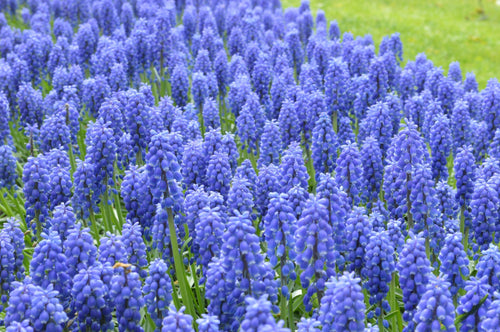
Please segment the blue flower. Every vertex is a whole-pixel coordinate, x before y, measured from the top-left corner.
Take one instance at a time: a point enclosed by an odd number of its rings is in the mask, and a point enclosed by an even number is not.
[[[364,321],[365,317],[365,309],[364,297],[360,283],[360,279],[355,277],[354,273],[350,273],[344,272],[344,274],[338,277],[332,277],[326,284],[327,289],[325,295],[321,301],[318,319],[322,326],[323,331],[365,331]]]
[[[93,123],[89,125],[86,136],[85,142],[87,146],[87,153],[85,157],[85,161],[92,164],[95,176],[96,185],[97,185],[99,195],[103,193],[107,190],[107,186],[113,186],[114,180],[114,164],[116,157],[117,148],[114,135],[109,123],[105,123],[100,118]],[[106,204],[111,204],[107,202],[103,202]]]
[[[143,289],[145,303],[147,310],[157,327],[156,331],[160,330],[161,325],[163,318],[167,316],[168,312],[168,308],[172,300],[172,286],[170,278],[168,274],[168,266],[162,259],[155,259],[149,267],[149,275],[146,279]]]
[[[5,236],[9,241],[12,246],[12,253],[14,257],[14,265],[13,276],[16,280],[20,281],[24,279],[24,248],[25,250],[24,234],[20,227],[20,223],[17,219],[13,218],[8,218],[0,232],[0,237]],[[9,255],[7,253],[6,257]]]
[[[297,323],[297,331],[300,332],[316,332],[320,331],[320,329],[321,323],[315,319],[313,318],[307,318],[302,317],[300,322]]]
[[[71,292],[72,297],[71,308],[77,315],[73,324],[76,324],[75,328],[80,329],[90,328],[95,331],[100,330],[104,330],[114,329],[114,323],[112,319],[112,312],[114,307],[108,305],[106,299],[108,296],[108,288],[101,279],[101,271],[99,266],[88,266],[77,273],[73,279],[73,286]]]
[[[278,165],[283,143],[282,144],[281,135],[278,124],[275,120],[270,121],[266,121],[264,125],[260,143],[260,150],[259,148],[260,155],[258,161],[259,168],[264,165],[265,166],[272,164]]]
[[[432,170],[433,178],[437,181],[441,179],[447,180],[448,176],[447,159],[451,152],[452,146],[452,139],[449,120],[447,116],[442,114],[437,117],[430,131],[430,143],[432,158]]]
[[[293,261],[295,258],[295,240],[294,236],[296,229],[296,219],[289,201],[288,200],[288,195],[284,193],[270,193],[270,198],[267,213],[263,218],[264,228],[264,238],[267,244],[267,254],[272,265],[275,266],[280,263],[281,277],[289,277],[295,279],[294,265]]]
[[[17,178],[16,168],[16,164],[17,160],[13,153],[14,153],[13,148],[9,145],[1,145],[0,148],[0,188],[5,188],[10,189],[14,186]]]
[[[472,138],[471,126],[470,123],[471,117],[469,111],[469,106],[467,102],[461,99],[456,101],[451,114],[451,127],[453,138],[453,148],[454,152],[455,152],[469,143]]]
[[[360,196],[366,186],[363,171],[363,167],[361,164],[361,157],[356,143],[347,142],[347,144],[341,147],[341,152],[338,158],[335,171],[336,175],[335,179],[339,186],[341,186],[348,196],[351,205],[357,205],[360,201]]]
[[[175,155],[176,151],[168,132],[164,132],[152,135],[149,145],[149,150],[146,157],[146,168],[154,203],[162,203],[164,207],[173,209],[176,212],[181,210],[182,200],[181,190],[178,183],[182,180],[178,159]]]
[[[383,102],[378,102],[368,108],[366,116],[360,123],[360,136],[363,141],[366,137],[371,136],[378,140],[382,154],[384,155],[389,147],[393,133],[393,116],[387,103]]]
[[[360,153],[362,165],[363,165],[363,174],[367,186],[363,195],[367,200],[369,202],[377,201],[379,196],[382,184],[384,167],[383,162],[382,154],[379,143],[374,137],[370,136],[364,140]]]
[[[337,157],[338,141],[332,125],[331,120],[327,113],[323,112],[320,115],[313,130],[312,155],[314,168],[317,174],[322,173],[328,173],[333,170]]]
[[[184,313],[185,307],[182,307],[178,312],[172,304],[167,315],[163,320],[161,330],[163,332],[175,331],[182,332],[193,332],[195,331],[192,325],[193,318],[189,315]]]
[[[281,192],[288,192],[293,187],[297,185],[307,190],[309,176],[302,154],[302,150],[300,146],[297,142],[294,142],[284,151],[279,169],[279,181],[281,188]]]
[[[67,300],[71,287],[71,278],[68,274],[68,261],[62,250],[61,240],[56,231],[51,231],[48,233],[42,233],[40,242],[34,250],[33,257],[30,263],[30,274],[33,280],[33,283],[47,289],[48,285],[52,285],[57,295],[63,301]]]
[[[312,196],[306,203],[304,210],[298,222],[295,234],[295,239],[297,256],[296,260],[302,271],[301,276],[302,287],[307,288],[307,292],[304,298],[304,303],[308,312],[312,309],[312,296],[316,293],[319,301],[324,293],[325,281],[335,273],[334,271],[337,253],[335,249],[335,243],[333,240],[333,229],[328,222],[328,210],[326,206],[327,202],[323,199]]]
[[[497,221],[498,221],[498,211],[499,201],[498,194],[492,186],[481,178],[479,178],[475,183],[470,205],[472,222],[472,236],[476,239],[476,244],[473,245],[476,252],[480,249],[486,250],[489,244],[494,240],[497,242],[500,237]],[[493,235],[495,232],[495,239],[493,239]]]
[[[94,170],[94,165],[87,162],[78,160],[76,170],[74,174],[74,193],[72,199],[72,205],[78,217],[82,219],[88,219],[90,214],[93,214],[99,212],[98,204],[99,196],[99,188],[97,187],[96,176]]]
[[[492,302],[489,297],[478,307],[477,307],[482,299],[489,294],[490,285],[488,285],[487,278],[485,276],[480,279],[473,277],[465,283],[465,289],[466,293],[460,298],[460,303],[457,308],[457,315],[468,315],[462,322],[460,329],[463,332],[477,329],[478,325],[480,331],[482,327],[485,331],[493,329],[484,329],[487,319],[483,318],[488,316],[488,311]]]
[[[347,101],[348,99],[346,94],[348,85],[349,75],[347,64],[340,58],[332,58],[329,62],[325,77],[325,89],[326,105],[329,105],[329,114],[334,113],[341,115],[347,115]],[[334,122],[334,128],[336,125]]]
[[[481,92],[482,96],[482,119],[484,119],[487,125],[488,131],[488,140],[491,140],[493,137],[497,128],[500,128],[500,84],[496,78],[493,78],[488,81],[485,89]]]
[[[202,314],[202,317],[196,320],[198,327],[199,332],[218,332],[219,330],[219,326],[220,322],[217,316]]]
[[[365,264],[361,271],[361,275],[369,280],[364,285],[370,294],[369,303],[378,307],[375,311],[376,316],[382,310],[388,313],[391,309],[385,297],[389,291],[389,284],[392,278],[392,274],[395,270],[394,253],[394,246],[389,242],[389,238],[387,232],[383,231],[381,232],[375,232],[370,236],[368,244],[365,249]]]
[[[141,281],[138,273],[135,272],[135,268],[127,264],[119,264],[114,265],[115,273],[112,278],[109,293],[116,306],[116,316],[120,330],[137,332],[144,331],[140,325],[141,316],[140,311],[145,304],[141,288]]]
[[[139,223],[132,223],[131,221],[127,221],[123,226],[121,240],[123,244],[126,251],[127,257],[126,261],[130,264],[135,267],[135,271],[139,274],[141,278],[145,278],[147,274],[145,270],[148,264],[146,253],[146,246],[142,237],[142,231],[141,227]]]
[[[488,248],[489,249],[484,250],[476,266],[477,273],[476,277],[480,279],[486,276],[486,282],[492,287],[489,291],[490,295],[493,295],[494,292],[498,292],[500,289],[500,252],[497,246],[491,243]]]
[[[226,198],[230,188],[229,187],[232,176],[231,171],[231,167],[229,163],[229,159],[227,154],[222,152],[217,152],[211,156],[208,164],[206,176],[207,185],[207,189],[213,191],[219,192]]]
[[[52,285],[49,285],[45,288],[40,288],[35,290],[31,298],[30,322],[33,326],[35,331],[47,331],[62,332],[64,325],[68,319],[67,315],[59,301],[58,296],[58,291],[54,290]]]
[[[498,330],[498,327],[500,323],[500,298],[497,296],[495,300],[491,302],[490,306],[487,309],[486,314],[485,316],[481,316],[483,320],[481,322],[479,326],[486,331],[494,331]]]
[[[138,154],[142,154],[141,158],[144,157],[145,150],[150,139],[149,126],[150,128],[149,119],[149,107],[146,106],[146,99],[144,94],[131,89],[127,91],[125,109],[124,113],[126,121],[125,125],[127,132],[131,135],[134,146],[134,153]]]
[[[45,226],[48,216],[48,204],[50,187],[49,184],[49,172],[45,164],[43,156],[37,157],[29,157],[28,160],[24,166],[23,175],[23,181],[24,185],[23,189],[25,200],[26,218],[26,222],[30,225],[32,229],[39,228],[38,232],[42,232],[42,227]],[[36,235],[40,237],[41,233]],[[34,220],[37,224],[33,223]]]
[[[245,299],[246,305],[246,310],[245,317],[241,323],[241,330],[244,331],[255,332],[262,331],[268,327],[271,331],[277,331],[278,325],[275,320],[272,314],[271,307],[271,303],[267,300],[267,296],[264,296],[257,299],[252,297],[248,297]]]
[[[446,331],[457,331],[454,324],[455,316],[455,312],[453,303],[449,288],[449,283],[441,279],[431,275],[429,282],[420,300],[413,320],[415,324],[415,331],[443,330]]]
[[[450,291],[452,296],[456,296],[459,290],[464,288],[465,282],[469,274],[468,264],[469,264],[466,253],[462,244],[462,234],[457,232],[457,233],[448,234],[445,239],[443,247],[439,255],[439,259],[441,263],[441,267],[440,270],[444,275],[445,280],[451,284]]]
[[[84,270],[94,265],[97,259],[97,249],[88,228],[84,228],[78,225],[70,229],[66,238],[63,243],[64,253],[66,257],[69,277],[73,278],[80,270]]]
[[[416,310],[421,298],[425,291],[431,277],[431,269],[430,262],[426,255],[425,242],[424,238],[415,235],[410,232],[410,238],[403,247],[403,249],[399,256],[399,261],[397,265],[397,269],[399,273],[399,282],[403,295],[404,310],[403,319],[409,323],[405,331],[411,331],[415,329],[415,324],[413,320]]]
[[[113,265],[118,262],[126,261],[127,257],[126,249],[122,241],[120,236],[107,232],[106,235],[100,238],[99,252],[98,259],[102,264],[109,263]]]

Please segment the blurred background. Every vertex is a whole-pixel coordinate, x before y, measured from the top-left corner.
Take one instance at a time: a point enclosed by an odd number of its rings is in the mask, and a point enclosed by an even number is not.
[[[425,52],[428,58],[432,60],[435,65],[440,66],[447,72],[449,63],[453,61],[459,61],[464,75],[472,70],[476,75],[480,88],[484,88],[489,78],[496,77],[500,79],[500,0],[442,0],[438,1],[410,0],[310,0],[311,9],[315,18],[317,9],[324,10],[328,21],[337,20],[342,33],[346,31],[352,32],[355,36],[360,35],[371,34],[377,48],[383,36],[396,32],[400,33],[404,48],[404,61],[413,60],[418,53]],[[284,9],[291,6],[297,7],[300,5],[301,0],[282,0]]]

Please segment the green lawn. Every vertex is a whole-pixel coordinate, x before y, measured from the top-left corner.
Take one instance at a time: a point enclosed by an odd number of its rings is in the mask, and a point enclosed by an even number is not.
[[[480,2],[476,0],[443,0],[439,1],[411,0],[310,0],[314,17],[318,8],[324,9],[328,21],[336,19],[342,32],[350,31],[355,35],[371,34],[377,46],[384,35],[399,31],[404,47],[404,55],[405,61],[414,59],[418,53],[425,52],[435,65],[440,66],[447,72],[449,63],[453,61],[459,61],[464,74],[470,71],[474,72],[481,87],[485,86],[488,79],[492,77],[500,77],[500,0],[498,6],[495,0],[482,0],[483,6],[486,17],[482,19],[480,12]],[[283,0],[283,7],[300,6],[300,0]]]

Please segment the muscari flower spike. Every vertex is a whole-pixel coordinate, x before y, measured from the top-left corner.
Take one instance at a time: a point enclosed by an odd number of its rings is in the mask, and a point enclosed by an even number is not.
[[[344,330],[355,331],[365,331],[364,321],[365,317],[365,304],[363,298],[362,288],[360,282],[362,281],[352,273],[343,272],[345,273],[338,277],[332,277],[326,284],[327,289],[324,296],[321,301],[319,312],[318,321],[322,326],[322,331],[340,331]],[[316,329],[309,329],[303,331],[316,331]],[[317,324],[311,323],[311,327]]]
[[[147,310],[156,325],[156,331],[159,331],[164,317],[168,316],[168,309],[172,299],[172,287],[171,280],[168,273],[168,265],[161,259],[156,259],[149,265],[149,276],[145,278],[145,283],[143,287],[144,299]]]
[[[138,273],[135,272],[135,268],[128,264],[118,262],[114,265],[115,273],[111,279],[109,293],[110,297],[113,298],[116,308],[116,316],[120,330],[139,332],[144,331],[140,325],[141,316],[140,311],[145,304],[141,288],[142,284]]]

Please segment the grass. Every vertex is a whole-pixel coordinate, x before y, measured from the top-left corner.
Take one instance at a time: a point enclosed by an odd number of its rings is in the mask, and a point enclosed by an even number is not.
[[[436,66],[441,66],[447,72],[449,63],[453,61],[459,61],[464,75],[468,72],[474,72],[481,88],[485,86],[490,77],[500,77],[500,2],[496,5],[497,0],[482,0],[482,4],[477,0],[442,0],[438,1],[410,0],[401,1],[397,0],[310,0],[311,8],[315,17],[317,9],[324,9],[328,21],[337,20],[341,31],[350,31],[355,35],[371,34],[377,47],[383,36],[399,32],[403,41],[405,62],[409,60],[414,60],[417,54],[423,52],[433,61]],[[283,8],[300,6],[301,0],[282,0]]]

